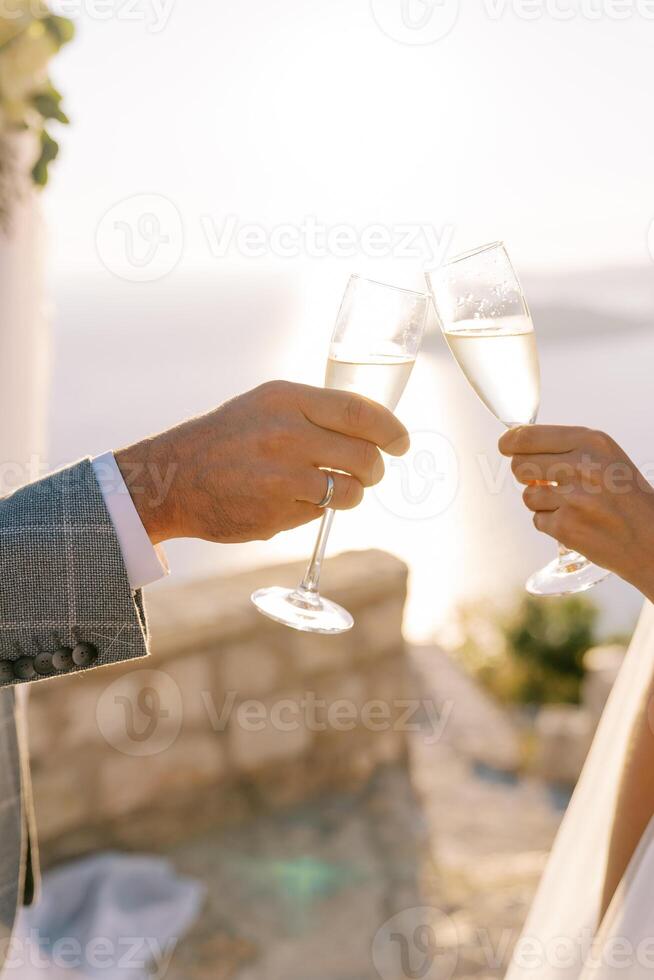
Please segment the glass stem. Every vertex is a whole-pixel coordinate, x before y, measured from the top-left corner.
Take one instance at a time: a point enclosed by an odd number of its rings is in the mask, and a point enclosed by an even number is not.
[[[332,525],[335,511],[331,509],[326,509],[322,518],[313,553],[300,586],[301,589],[317,594],[323,559],[324,559],[327,542]]]
[[[567,570],[569,566],[575,570],[579,566],[580,560],[584,562],[587,561],[575,551],[566,547],[559,542],[557,542],[558,554],[558,563],[561,568]]]

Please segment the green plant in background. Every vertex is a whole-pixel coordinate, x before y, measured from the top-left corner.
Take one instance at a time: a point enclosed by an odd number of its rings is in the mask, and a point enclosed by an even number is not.
[[[43,0],[15,0],[0,16],[0,161],[1,177],[0,215],[6,217],[7,209],[18,188],[12,185],[18,176],[12,166],[10,135],[27,131],[34,133],[38,146],[38,156],[32,167],[31,178],[36,185],[43,186],[47,182],[49,165],[58,153],[58,145],[48,129],[52,121],[66,124],[68,120],[61,106],[62,98],[49,79],[48,66],[51,59],[74,35],[73,23],[66,18],[54,15]]]
[[[524,596],[513,612],[506,614],[488,604],[478,603],[465,607],[460,611],[459,624],[463,640],[455,655],[465,668],[496,697],[509,704],[578,703],[584,673],[583,656],[597,641],[595,630],[599,611],[592,601],[582,596],[545,600]]]
[[[581,683],[584,675],[583,656],[596,642],[595,629],[598,616],[597,606],[582,595],[544,601],[526,595],[515,618],[508,622],[506,630],[508,648],[511,656],[527,668],[519,692],[521,702],[540,703],[555,701],[578,703]]]

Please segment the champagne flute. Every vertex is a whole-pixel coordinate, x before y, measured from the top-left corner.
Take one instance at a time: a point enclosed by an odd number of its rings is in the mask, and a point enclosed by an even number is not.
[[[409,378],[421,343],[428,304],[426,295],[353,276],[349,279],[342,301],[331,340],[324,386],[359,393],[394,411]],[[273,586],[255,591],[250,598],[261,613],[296,630],[335,635],[350,630],[355,622],[350,613],[332,601],[321,596],[318,590],[321,569],[334,516],[333,509],[326,509],[322,518],[313,554],[301,583],[294,589]]]
[[[492,243],[457,257],[426,275],[443,333],[450,349],[470,384],[487,408],[508,427],[536,422],[540,398],[540,374],[534,327],[522,289],[503,243]],[[526,583],[527,592],[536,596],[556,596],[585,591],[606,578],[611,573],[592,563],[578,553],[558,544],[558,557],[531,576]]]

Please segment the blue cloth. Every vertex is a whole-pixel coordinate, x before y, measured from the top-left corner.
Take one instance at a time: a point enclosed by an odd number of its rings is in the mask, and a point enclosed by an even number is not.
[[[6,965],[11,980],[74,980],[140,980],[163,975],[178,943],[198,917],[205,895],[202,883],[178,875],[168,860],[157,857],[112,853],[90,856],[55,870],[44,876],[42,898],[38,904],[21,912]]]

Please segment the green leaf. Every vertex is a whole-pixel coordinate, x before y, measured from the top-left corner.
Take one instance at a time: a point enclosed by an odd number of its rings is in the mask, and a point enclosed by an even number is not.
[[[48,165],[57,157],[59,150],[59,145],[44,129],[41,134],[41,152],[39,157],[32,170],[32,176],[35,183],[39,186],[45,186],[48,179]]]
[[[54,119],[64,124],[68,124],[69,120],[61,108],[61,103],[62,97],[53,86],[49,86],[48,89],[33,96],[31,101],[33,105],[44,119]]]
[[[50,15],[42,19],[42,23],[54,38],[60,48],[63,44],[70,42],[73,38],[75,34],[75,25],[70,19],[55,15]]]

